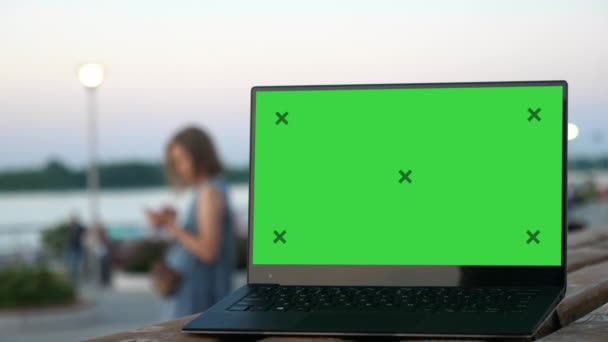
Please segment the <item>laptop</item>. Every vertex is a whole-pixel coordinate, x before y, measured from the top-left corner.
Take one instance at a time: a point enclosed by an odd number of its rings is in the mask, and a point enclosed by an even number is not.
[[[566,229],[567,83],[563,81],[518,82],[254,87],[251,92],[251,118],[248,283],[184,326],[182,332],[206,334],[330,335],[490,337],[531,337],[564,296],[566,281]]]

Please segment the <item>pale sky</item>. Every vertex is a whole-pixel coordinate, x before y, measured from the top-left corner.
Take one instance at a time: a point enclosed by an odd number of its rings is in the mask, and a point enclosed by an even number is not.
[[[36,166],[55,156],[77,167],[86,160],[84,91],[76,79],[76,68],[80,63],[92,61],[103,63],[107,69],[107,79],[99,91],[100,113],[100,154],[103,161],[132,159],[159,160],[165,142],[176,129],[188,123],[195,123],[207,127],[216,139],[224,160],[231,165],[246,165],[248,156],[249,92],[253,85],[442,82],[566,79],[570,86],[570,121],[577,123],[581,130],[580,138],[570,143],[572,154],[608,152],[608,136],[599,143],[593,143],[594,132],[608,129],[608,1],[352,1],[309,0],[303,1],[136,1],[132,0],[76,1],[0,1],[0,168]]]

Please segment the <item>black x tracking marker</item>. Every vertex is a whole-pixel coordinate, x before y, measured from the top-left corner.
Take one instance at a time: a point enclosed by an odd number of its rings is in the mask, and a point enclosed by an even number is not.
[[[404,170],[399,170],[401,177],[399,181],[400,184],[404,182],[405,181],[409,182],[407,183],[412,183],[410,176],[412,174],[412,170],[408,170],[407,172],[402,171]]]
[[[276,112],[276,114],[278,118],[275,124],[278,125],[282,123],[283,123],[286,125],[288,125],[288,122],[286,118],[288,114],[288,112],[286,112],[282,114],[278,112]]]
[[[526,230],[528,231],[526,232],[529,237],[526,243],[529,244],[532,242],[535,242],[536,244],[540,244],[540,240],[538,238],[539,233],[540,235],[540,230],[536,230],[533,234],[530,230]]]
[[[278,243],[279,241],[283,243],[284,244],[287,242],[285,238],[284,237],[288,231],[284,230],[280,233],[276,230],[274,230],[274,235],[276,236],[273,242],[274,242],[274,244]]]
[[[536,121],[541,121],[541,119],[539,115],[538,116],[539,112],[540,114],[541,108],[537,108],[536,110],[531,109],[533,108],[528,108],[528,113],[529,111],[530,115],[528,118],[529,123],[530,122],[534,119],[538,120]]]

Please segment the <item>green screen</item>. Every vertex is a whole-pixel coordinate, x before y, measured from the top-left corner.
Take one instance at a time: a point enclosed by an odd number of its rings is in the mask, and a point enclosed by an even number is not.
[[[253,264],[366,265],[561,265],[562,110],[563,90],[561,86],[493,86],[487,87],[392,89],[327,89],[293,90],[267,88],[256,90],[254,111]]]

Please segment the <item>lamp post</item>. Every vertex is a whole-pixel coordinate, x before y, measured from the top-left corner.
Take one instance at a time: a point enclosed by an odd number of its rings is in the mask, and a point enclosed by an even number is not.
[[[78,78],[83,87],[85,88],[87,101],[87,125],[88,153],[88,167],[87,180],[89,203],[89,211],[91,223],[95,224],[99,222],[99,202],[98,198],[99,184],[99,176],[97,162],[97,118],[98,114],[97,101],[97,88],[104,82],[104,69],[102,65],[95,63],[87,63],[79,66],[78,71]]]

